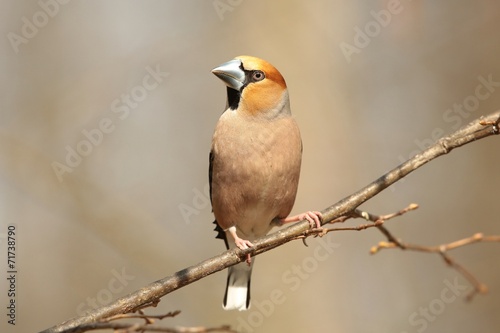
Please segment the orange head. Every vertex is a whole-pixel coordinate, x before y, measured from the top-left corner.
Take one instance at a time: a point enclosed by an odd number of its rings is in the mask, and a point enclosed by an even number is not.
[[[224,81],[228,88],[228,105],[230,109],[239,111],[247,115],[273,117],[284,113],[289,115],[289,103],[287,87],[284,79],[278,70],[269,63],[261,59],[250,56],[240,56],[223,64],[212,70],[214,74]]]

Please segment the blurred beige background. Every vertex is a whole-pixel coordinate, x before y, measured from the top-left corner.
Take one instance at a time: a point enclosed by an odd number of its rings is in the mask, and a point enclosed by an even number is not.
[[[96,305],[103,304],[224,250],[223,243],[214,239],[211,210],[206,197],[208,154],[213,128],[225,105],[225,87],[209,70],[238,55],[249,54],[265,58],[279,69],[289,85],[292,110],[301,128],[305,148],[301,181],[294,212],[325,208],[383,174],[442,133],[449,133],[475,118],[500,109],[500,5],[494,1],[238,1],[84,1],[43,0],[1,2],[0,155],[0,225],[1,247],[0,332],[33,332],[45,329]],[[247,312],[223,312],[221,305],[227,272],[221,272],[166,296],[152,313],[182,310],[180,316],[162,322],[168,326],[214,326],[229,324],[246,332],[301,332],[308,331],[365,332],[496,332],[500,324],[500,244],[475,244],[450,254],[490,287],[490,293],[467,304],[464,299],[471,286],[436,256],[394,250],[370,256],[369,248],[384,238],[376,230],[332,234],[323,240],[309,240],[309,249],[297,242],[257,257],[252,284],[253,307]],[[395,234],[409,242],[434,245],[466,237],[476,232],[500,234],[498,204],[500,139],[489,138],[460,149],[429,164],[361,207],[375,213],[390,213],[416,201],[422,208],[387,224]],[[7,325],[6,233],[8,224],[17,225],[17,326]]]

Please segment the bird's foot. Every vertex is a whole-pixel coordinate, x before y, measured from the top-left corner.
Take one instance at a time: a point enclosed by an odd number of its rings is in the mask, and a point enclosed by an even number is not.
[[[236,246],[242,250],[245,250],[251,247],[253,247],[253,245],[250,241],[242,239],[238,237],[236,239],[235,237],[235,242]]]
[[[247,248],[253,247],[253,245],[250,241],[239,238],[237,239],[235,239],[236,246],[242,250],[249,249]],[[248,254],[246,256],[246,262],[250,267],[251,261],[251,256],[252,255]]]
[[[228,229],[228,230],[234,240],[235,244],[239,249],[244,250],[245,250],[254,246],[249,240],[245,240],[239,237],[236,232],[236,227],[232,227]],[[247,253],[247,255],[246,261],[249,266],[251,263],[251,255]]]
[[[292,216],[287,217],[279,220],[280,225],[281,224],[290,223],[306,220],[310,223],[311,228],[315,228],[313,227],[320,228],[321,226],[322,214],[318,211],[308,211],[303,213]]]

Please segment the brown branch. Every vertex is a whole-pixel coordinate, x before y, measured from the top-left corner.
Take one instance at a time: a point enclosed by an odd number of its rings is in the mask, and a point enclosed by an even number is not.
[[[167,294],[202,278],[245,260],[247,254],[256,255],[263,253],[297,238],[309,229],[309,222],[302,221],[288,227],[281,229],[254,242],[254,247],[244,251],[237,249],[230,250],[182,270],[170,276],[152,283],[135,292],[123,297],[108,305],[93,310],[82,316],[70,319],[65,322],[43,331],[44,333],[67,332],[81,325],[88,325],[97,321],[117,314],[130,312],[147,304],[154,303]],[[448,136],[442,138],[432,146],[413,157],[353,194],[343,199],[322,211],[323,217],[323,225],[344,216],[349,216],[357,207],[418,168],[438,157],[446,154],[454,149],[464,145],[499,133],[500,110],[487,116],[472,122]]]
[[[126,333],[141,332],[155,332],[178,333],[207,333],[211,332],[228,333],[238,333],[228,326],[214,327],[215,328],[198,327],[178,327],[172,328],[155,326],[146,324],[133,324],[121,323],[99,322],[94,323],[84,324],[72,329],[64,332],[79,333],[96,330],[102,330],[111,329],[118,333],[119,332]]]
[[[370,228],[376,227],[390,239],[391,239],[391,234],[387,231],[383,225],[386,221],[404,214],[418,208],[417,204],[412,203],[407,207],[395,213],[380,216],[356,209],[348,215],[338,218],[326,223],[331,224],[342,223],[351,218],[362,218],[374,222],[369,224],[363,224],[352,227],[342,227],[320,228],[315,228],[307,230],[301,235],[297,236],[296,239],[302,239],[304,240],[311,236],[319,236],[321,237],[330,232],[341,231],[361,231]],[[396,243],[397,240],[393,239]]]
[[[215,327],[211,328],[203,327],[177,327],[173,328],[167,327],[154,326],[155,321],[177,316],[181,311],[170,312],[162,315],[147,315],[140,311],[139,314],[133,313],[120,314],[99,320],[98,322],[81,325],[65,332],[78,333],[95,330],[101,330],[112,329],[117,333],[119,332],[126,333],[141,332],[139,333],[148,332],[186,333],[206,333],[210,332],[229,333],[238,333],[227,326]],[[117,323],[113,321],[124,320],[125,319],[142,319],[146,322],[142,324],[136,323]]]
[[[180,312],[179,310],[175,310],[177,311],[167,313],[163,315],[146,315],[141,312],[143,311],[138,311],[140,312],[139,314],[133,313],[118,314],[113,316],[108,317],[101,320],[103,322],[108,322],[116,320],[127,319],[144,319],[146,323],[146,324],[150,324],[154,322],[155,319],[162,320],[165,318],[170,317],[174,317],[181,313]]]
[[[410,250],[431,253],[437,253],[442,257],[446,264],[454,269],[466,279],[467,279],[474,289],[465,297],[468,302],[477,294],[485,294],[488,290],[487,286],[472,274],[469,270],[452,258],[446,252],[457,248],[479,242],[500,242],[500,236],[493,235],[491,236],[485,236],[481,233],[477,233],[470,237],[449,243],[436,246],[426,246],[407,243],[394,236],[383,224],[388,220],[401,215],[418,208],[418,204],[410,204],[409,206],[395,213],[380,216],[356,209],[349,216],[345,216],[329,223],[335,223],[344,222],[350,218],[363,218],[372,222],[371,224],[364,224],[352,227],[331,228],[313,229],[309,230],[304,236],[305,238],[311,235],[317,235],[322,236],[328,232],[337,231],[353,230],[358,231],[376,227],[386,236],[388,242],[379,242],[378,246],[373,246],[370,250],[371,255],[377,253],[382,249],[398,248],[404,250]]]
[[[342,223],[351,218],[361,218],[371,221],[371,224],[363,224],[352,227],[316,228],[308,230],[303,235],[296,237],[303,239],[305,246],[305,238],[312,236],[322,236],[330,232],[339,231],[360,231],[375,227],[379,229],[387,238],[388,242],[379,242],[378,246],[373,246],[370,250],[371,255],[377,253],[382,249],[398,248],[404,250],[410,250],[431,253],[437,253],[442,257],[446,264],[454,269],[466,279],[467,279],[474,289],[465,297],[468,302],[477,294],[485,294],[488,290],[487,285],[479,281],[469,270],[452,258],[446,252],[457,248],[479,242],[500,242],[500,236],[485,236],[481,233],[477,233],[473,236],[446,244],[435,246],[426,246],[407,243],[402,241],[393,235],[383,224],[392,218],[400,216],[408,212],[418,208],[418,204],[410,204],[409,206],[395,213],[383,215],[377,215],[356,209],[349,216],[343,216],[330,222],[329,224]]]
[[[473,287],[473,290],[466,296],[466,300],[470,301],[477,294],[483,294],[487,293],[488,289],[486,285],[478,280],[470,271],[451,257],[447,252],[460,247],[480,242],[500,242],[500,236],[485,236],[481,233],[477,233],[470,237],[459,240],[449,243],[436,246],[425,246],[403,242],[403,241],[397,239],[397,243],[392,241],[391,239],[396,239],[391,233],[388,242],[379,242],[378,246],[373,246],[369,252],[373,254],[377,253],[382,249],[401,248],[399,249],[431,253],[436,253],[440,255],[447,265],[454,269],[468,280]]]

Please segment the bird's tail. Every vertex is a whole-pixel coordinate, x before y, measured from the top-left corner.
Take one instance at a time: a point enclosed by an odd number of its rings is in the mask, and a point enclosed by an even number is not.
[[[226,290],[223,302],[223,308],[226,310],[237,310],[241,311],[249,309],[250,304],[250,285],[251,275],[254,259],[253,257],[250,266],[245,261],[234,266],[228,267],[228,273]]]

